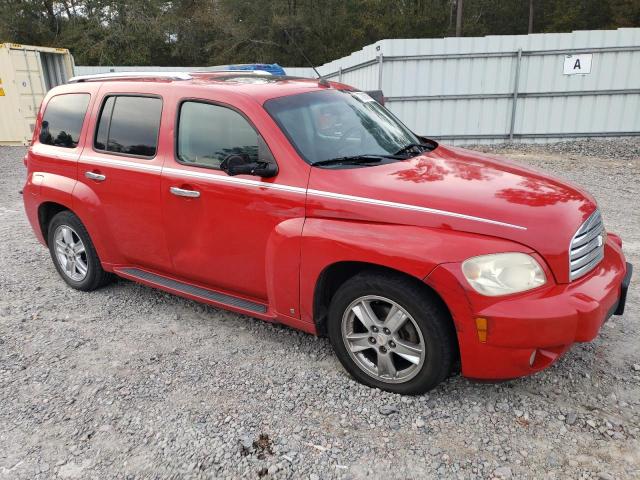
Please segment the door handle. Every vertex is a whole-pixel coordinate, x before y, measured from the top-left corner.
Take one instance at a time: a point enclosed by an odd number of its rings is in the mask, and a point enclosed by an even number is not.
[[[174,195],[184,197],[193,198],[197,198],[201,195],[199,191],[183,189],[178,187],[170,187],[170,192]]]
[[[86,178],[100,182],[104,181],[106,179],[105,175],[90,171],[85,172],[85,174]]]

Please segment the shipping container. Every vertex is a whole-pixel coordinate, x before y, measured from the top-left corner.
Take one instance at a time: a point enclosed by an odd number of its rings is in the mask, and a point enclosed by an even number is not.
[[[32,46],[10,43],[0,43],[0,145],[25,145],[30,142],[39,106],[46,92],[53,87],[67,82],[69,78],[73,76],[73,58],[67,49]]]

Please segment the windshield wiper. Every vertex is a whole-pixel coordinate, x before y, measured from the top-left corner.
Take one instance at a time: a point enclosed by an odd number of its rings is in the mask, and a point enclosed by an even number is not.
[[[358,164],[377,163],[385,159],[403,160],[405,158],[394,155],[371,154],[365,154],[361,155],[347,156],[317,161],[312,163],[313,166],[323,165],[346,164]]]
[[[401,155],[406,153],[410,150],[415,148],[420,149],[421,149],[421,151],[429,150],[431,147],[428,145],[416,143],[412,143],[405,146],[395,153],[395,155]]]

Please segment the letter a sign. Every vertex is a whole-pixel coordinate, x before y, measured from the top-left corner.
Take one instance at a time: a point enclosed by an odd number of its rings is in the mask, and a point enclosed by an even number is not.
[[[564,59],[564,66],[563,71],[564,75],[589,74],[591,70],[592,58],[592,54],[581,54],[577,55],[566,55]]]

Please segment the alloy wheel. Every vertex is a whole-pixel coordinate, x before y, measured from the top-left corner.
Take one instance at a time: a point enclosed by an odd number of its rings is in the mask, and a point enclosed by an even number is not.
[[[86,251],[85,247],[77,232],[67,225],[59,225],[54,234],[55,248],[56,257],[64,274],[73,281],[80,282],[85,278],[88,272],[88,265]]]
[[[365,373],[380,381],[390,383],[405,383],[418,374],[424,364],[426,352],[424,338],[418,325],[412,317],[402,306],[390,299],[380,296],[369,295],[355,299],[344,312],[342,320],[342,338],[350,356]]]

